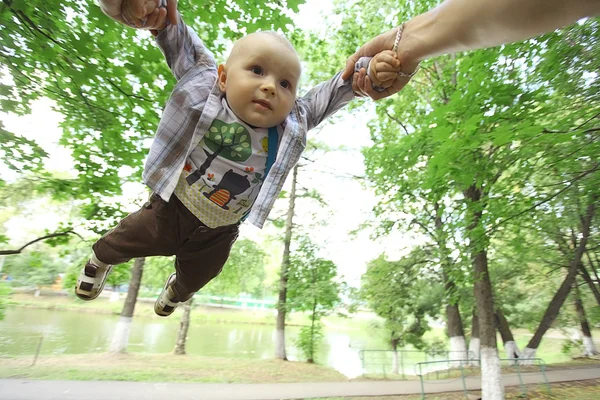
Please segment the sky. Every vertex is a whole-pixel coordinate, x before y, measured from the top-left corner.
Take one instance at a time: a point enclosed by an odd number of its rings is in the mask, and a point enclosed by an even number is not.
[[[384,252],[391,258],[397,258],[420,239],[409,233],[378,240],[370,239],[371,231],[365,229],[356,236],[349,234],[371,216],[371,211],[377,200],[375,192],[348,175],[361,176],[365,173],[361,148],[371,146],[367,122],[375,116],[373,103],[366,100],[360,110],[351,114],[342,111],[339,117],[327,122],[323,128],[309,133],[309,138],[316,136],[318,140],[332,147],[344,146],[344,151],[336,151],[320,156],[299,174],[299,184],[319,191],[329,206],[325,208],[311,202],[299,202],[295,222],[304,225],[314,224],[313,217],[320,221],[310,229],[311,239],[322,247],[320,256],[335,261],[339,273],[349,285],[358,286],[368,261],[377,257]],[[47,169],[57,172],[70,173],[72,162],[70,152],[57,144],[61,134],[59,126],[62,116],[51,110],[52,103],[48,100],[40,100],[33,105],[31,115],[22,117],[0,113],[0,118],[8,130],[34,140],[51,155],[46,162]],[[14,245],[22,244],[34,238],[45,229],[52,231],[61,221],[62,216],[41,204],[35,204],[20,217],[11,219],[5,224]],[[330,14],[333,7],[332,0],[308,0],[300,8],[299,15],[294,18],[297,26],[305,30],[315,30],[324,34],[324,15]],[[130,205],[127,211],[136,211],[146,192],[142,182],[127,185],[121,198],[117,200]],[[261,230],[246,223],[241,228],[241,236],[263,243],[272,241],[273,235],[282,234],[271,226]],[[270,217],[285,215],[287,201],[279,199]],[[273,254],[273,263],[279,263],[281,245],[267,243],[267,247]],[[0,174],[4,179],[11,180],[18,178],[15,173],[0,166]],[[287,180],[285,189],[289,189],[291,179]]]

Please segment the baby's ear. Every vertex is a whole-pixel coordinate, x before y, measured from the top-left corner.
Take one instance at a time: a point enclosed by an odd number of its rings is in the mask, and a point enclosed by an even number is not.
[[[227,77],[226,68],[224,64],[220,64],[218,67],[218,81],[220,90],[224,93],[225,93],[226,83]]]

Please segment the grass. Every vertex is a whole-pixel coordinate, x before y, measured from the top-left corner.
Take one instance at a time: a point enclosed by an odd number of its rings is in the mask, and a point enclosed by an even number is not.
[[[555,383],[551,385],[551,391],[549,394],[545,385],[526,385],[526,394],[522,393],[520,388],[516,387],[506,388],[505,399],[508,400],[527,399],[546,400],[598,400],[600,391],[600,379],[594,379],[575,382],[561,383]],[[421,396],[393,396],[353,397],[349,398],[345,397],[336,397],[313,399],[314,400],[420,400]],[[464,400],[466,396],[461,392],[443,393],[427,395],[425,400]],[[480,392],[469,392],[469,399],[480,399]]]
[[[43,380],[98,380],[121,381],[167,382],[224,383],[253,383],[320,382],[347,381],[347,377],[332,369],[318,365],[299,362],[288,362],[277,360],[254,360],[192,356],[183,356],[130,353],[128,354],[94,354],[39,357],[35,366],[31,366],[33,357],[13,357],[0,359],[0,378],[38,379]]]

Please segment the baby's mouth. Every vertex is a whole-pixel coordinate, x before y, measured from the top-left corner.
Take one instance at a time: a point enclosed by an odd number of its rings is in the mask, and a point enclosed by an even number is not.
[[[267,109],[272,110],[272,107],[269,101],[265,100],[253,100],[253,103],[259,104],[260,105]]]

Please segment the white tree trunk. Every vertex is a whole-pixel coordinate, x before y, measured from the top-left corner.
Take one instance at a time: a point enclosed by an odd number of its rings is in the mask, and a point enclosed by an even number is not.
[[[482,390],[482,398],[486,400],[504,400],[504,386],[502,380],[501,368],[497,349],[489,348],[482,348],[480,351],[481,362]]]
[[[398,373],[399,375],[399,369],[398,354],[397,350],[393,350],[392,369],[392,373],[397,375]]]
[[[524,365],[532,365],[533,361],[529,359],[535,358],[536,356],[537,349],[533,349],[531,348],[525,347],[521,353],[521,360],[525,359],[523,360],[525,361],[520,361],[519,364]]]
[[[469,345],[469,356],[474,360],[479,360],[480,358],[480,339],[478,338],[471,338]],[[480,365],[476,362],[473,362],[472,365]]]
[[[583,339],[584,351],[584,356],[590,357],[599,354],[597,350],[593,341],[592,337],[587,336],[583,336],[582,341]]]
[[[118,290],[113,290],[111,293],[109,300],[111,302],[117,302],[119,300],[120,296],[120,294]]]
[[[281,359],[283,360],[287,359],[285,348],[285,331],[277,328],[276,332],[276,336],[275,347],[276,353],[275,355],[277,359]]]
[[[132,321],[132,317],[124,317],[120,316],[117,326],[115,330],[109,350],[109,352],[114,353],[122,353],[126,352],[131,326]]]
[[[450,337],[449,340],[450,348],[449,359],[458,360],[469,360],[469,355],[467,351],[465,337],[463,336],[456,336],[454,337]],[[455,362],[452,366],[460,365],[460,362]]]
[[[515,355],[520,358],[521,354],[515,341],[507,341],[504,345],[505,353],[506,351],[507,358],[514,358]]]

